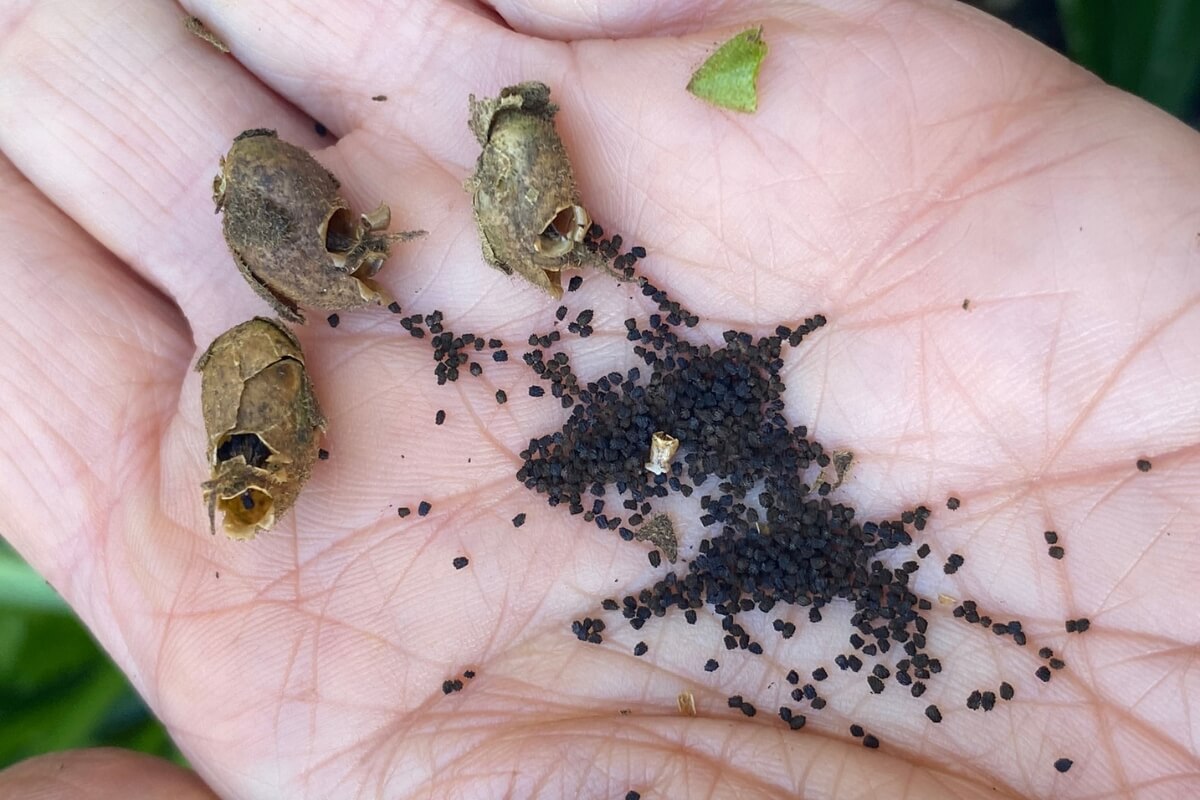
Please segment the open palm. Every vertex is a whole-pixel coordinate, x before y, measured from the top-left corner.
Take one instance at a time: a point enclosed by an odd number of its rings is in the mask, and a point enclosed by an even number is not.
[[[538,3],[228,3],[186,2],[234,51],[229,58],[188,35],[170,4],[107,1],[88,4],[8,4],[0,15],[0,149],[4,153],[0,320],[0,521],[4,533],[74,606],[152,705],[211,789],[223,797],[621,797],[632,788],[645,797],[1187,797],[1200,793],[1196,492],[1200,477],[1200,142],[1192,132],[991,20],[955,4]],[[762,335],[821,311],[830,324],[786,356],[787,416],[830,448],[853,451],[853,468],[834,496],[872,519],[928,503],[931,567],[913,576],[917,592],[934,600],[928,646],[946,664],[920,702],[899,689],[870,697],[861,677],[831,668],[847,644],[849,610],[835,603],[817,627],[797,608],[746,616],[766,654],[726,653],[715,616],[689,627],[676,613],[634,632],[611,614],[603,646],[577,642],[569,623],[654,582],[646,551],[552,507],[514,480],[522,447],[566,418],[555,400],[527,396],[533,377],[519,357],[529,333],[553,330],[556,302],[484,266],[463,184],[479,151],[466,125],[466,99],[525,79],[550,83],[586,205],[598,222],[651,252],[639,268],[703,319],[688,335],[715,344],[726,327]],[[213,215],[209,181],[235,134],[259,126],[315,151],[361,211],[387,200],[399,227],[428,229],[428,238],[398,246],[379,277],[408,313],[443,311],[448,329],[504,339],[513,358],[437,387],[429,348],[380,308],[347,313],[333,330],[314,312],[299,333],[328,423],[328,452],[292,513],[251,544],[209,536],[199,485],[207,476],[195,357],[221,330],[267,310],[237,273]],[[756,115],[725,114],[683,92],[689,74],[718,40],[760,22],[769,45]],[[566,304],[595,310],[596,336],[562,342],[582,380],[634,365],[621,320],[654,311],[630,286],[593,272]],[[771,713],[789,694],[784,673],[829,665],[828,706],[795,733]],[[1024,624],[1029,647],[954,619],[939,593]],[[1008,680],[1017,698],[987,714],[965,708],[967,694]],[[1049,684],[1033,677],[1045,646],[1068,662]],[[802,632],[787,641],[770,631],[774,616],[795,620]],[[765,711],[749,719],[726,706],[735,693]],[[884,743],[868,751],[847,730],[860,723]],[[695,554],[701,529],[684,525],[681,559]],[[1066,558],[1048,558],[1043,531],[1057,530]],[[955,551],[967,561],[952,577],[934,566]],[[699,716],[679,715],[675,696],[691,690]],[[1063,619],[1089,617],[1087,634],[1067,635]],[[943,709],[939,727],[921,713],[930,701]],[[475,671],[456,694],[441,685]],[[429,515],[396,515],[428,500]],[[318,137],[314,117],[340,139]]]

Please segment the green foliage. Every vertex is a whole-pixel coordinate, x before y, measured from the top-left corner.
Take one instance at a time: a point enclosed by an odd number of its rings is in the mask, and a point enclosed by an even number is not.
[[[10,550],[0,544],[0,768],[36,754],[73,748],[105,745],[131,748],[183,762],[160,723],[152,716],[133,689],[52,589]]]
[[[757,79],[762,61],[768,48],[762,38],[762,27],[757,27],[743,31],[727,41],[702,64],[691,77],[686,89],[696,96],[716,106],[749,113],[757,109]]]
[[[1188,118],[1194,113],[1200,87],[1200,3],[1195,0],[1056,0],[1070,57],[1108,82],[1142,97],[1176,116]]]

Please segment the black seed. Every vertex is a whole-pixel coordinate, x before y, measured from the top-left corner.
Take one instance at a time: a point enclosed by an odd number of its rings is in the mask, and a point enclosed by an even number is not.
[[[463,674],[465,678],[469,679],[473,679],[477,673],[473,670],[466,670]]]
[[[1047,683],[1051,677],[1051,673],[1048,667],[1042,666],[1035,671],[1035,676],[1040,680]]]
[[[507,396],[504,390],[497,390],[495,394],[496,400],[498,404],[504,404],[507,400]]]
[[[638,657],[644,655],[648,650],[648,646],[643,642],[638,642],[635,646],[633,650],[633,654]]]
[[[1090,620],[1087,618],[1081,618],[1077,619],[1068,619],[1065,623],[1065,628],[1068,633],[1082,633],[1087,631],[1090,627]]]
[[[626,793],[625,800],[640,800],[641,796],[636,790],[631,790]]]
[[[402,313],[401,305],[394,301],[389,304],[387,308],[390,312],[394,314],[398,314]]]
[[[536,385],[532,385],[528,388],[528,392],[531,397],[540,397],[544,396],[545,392],[544,388],[540,386]]]
[[[791,670],[786,674],[786,679],[789,684],[795,685],[799,683],[799,676],[796,670]]]
[[[945,574],[953,574],[957,572],[958,568],[962,566],[964,562],[963,556],[953,552],[948,558],[944,568]]]
[[[873,694],[881,694],[884,690],[884,684],[879,678],[874,675],[868,675],[867,681]]]
[[[957,510],[960,506],[960,500],[955,497],[949,497],[946,502],[947,508],[950,510]]]
[[[324,449],[318,449],[318,458],[321,460],[328,460],[330,455],[328,451]]]
[[[435,424],[439,426],[443,424],[446,418],[446,414],[444,410],[439,409],[436,413],[435,418]]]
[[[492,353],[492,357],[495,362],[506,362],[508,359],[508,353],[504,350],[497,350]]]
[[[712,672],[719,668],[719,663],[714,659],[708,659],[703,667],[706,672]]]
[[[407,517],[412,511],[407,507],[401,507],[397,509],[398,516],[401,518]]]
[[[921,697],[924,693],[926,689],[926,685],[922,681],[917,681],[912,686],[909,693],[915,698]]]
[[[1065,663],[1062,659],[1056,658],[1051,658],[1048,662],[1049,668],[1056,670],[1060,670],[1065,667]]]
[[[982,702],[982,693],[978,690],[973,690],[966,700],[966,705],[969,710],[978,710]]]
[[[860,725],[856,724],[850,724],[849,730],[851,735],[856,738],[860,738],[864,736],[865,731]]]
[[[431,504],[425,501],[421,501],[418,506],[418,515],[422,517],[426,516],[431,509]]]
[[[327,322],[331,328],[336,328],[340,323],[340,316],[336,313],[332,313],[327,318]]]
[[[1048,553],[1052,558],[1057,559],[1062,559],[1065,553],[1064,549],[1060,546],[1055,545],[1048,548]]]
[[[1144,473],[1150,471],[1152,465],[1150,461],[1145,459],[1139,459],[1136,464],[1138,470]]]
[[[482,366],[478,363],[472,362],[469,366],[469,371],[471,375],[477,377],[481,375],[483,370]]]
[[[927,544],[921,544],[917,550],[917,554],[920,558],[924,558],[928,556],[930,552],[930,546]]]
[[[1006,701],[1013,699],[1015,693],[1012,685],[1007,682],[1002,682],[999,687],[999,694],[1000,698]]]
[[[465,557],[459,557],[453,558],[453,565],[455,569],[460,570],[466,567],[469,563],[469,559]]]
[[[1066,758],[1059,758],[1054,763],[1054,767],[1058,772],[1063,773],[1067,772],[1073,766],[1073,760]]]
[[[1038,652],[1039,657],[1044,659],[1048,659],[1054,655],[1053,650],[1048,647],[1041,647]]]
[[[754,717],[756,714],[756,707],[751,704],[747,702],[743,702],[740,709],[745,716],[750,717]]]
[[[818,697],[811,701],[811,707],[816,710],[823,709],[826,705],[826,699]]]
[[[583,280],[581,276],[576,275],[571,278],[568,284],[568,292],[574,292],[578,290],[582,284]]]
[[[316,134],[320,137],[324,137],[328,134],[328,130],[325,125],[319,122],[314,121],[314,130]]]
[[[522,526],[525,522],[526,518],[526,514],[523,512],[516,514],[512,519],[512,523],[514,527],[518,528]]]
[[[606,610],[617,610],[619,607],[618,603],[612,599],[606,599],[602,601],[601,606]]]
[[[659,550],[653,550],[648,553],[648,560],[651,566],[655,568],[659,567],[661,563],[661,558]]]
[[[981,704],[984,711],[987,712],[994,709],[996,701],[996,696],[994,692],[988,691],[982,692]]]
[[[874,735],[868,734],[863,737],[863,746],[872,749],[877,749],[879,746],[879,740]]]
[[[1044,531],[1044,538],[1047,544],[1050,545],[1057,544],[1058,540],[1058,534],[1054,531]]]
[[[729,697],[727,702],[729,708],[740,708],[743,704],[743,697],[740,695],[736,695]]]
[[[806,722],[806,719],[804,715],[797,714],[793,714],[788,721],[789,728],[792,730],[798,730],[804,727]]]
[[[812,678],[816,681],[820,682],[826,680],[828,676],[828,674],[825,668],[821,667],[822,668],[818,668],[812,672]]]
[[[932,705],[927,706],[924,713],[929,720],[934,723],[940,723],[942,720],[942,716],[939,709],[936,705],[930,704]]]

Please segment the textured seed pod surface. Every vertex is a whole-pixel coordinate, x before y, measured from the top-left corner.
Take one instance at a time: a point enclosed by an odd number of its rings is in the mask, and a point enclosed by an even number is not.
[[[488,264],[508,274],[517,273],[557,298],[562,296],[560,271],[580,265],[586,254],[581,244],[592,221],[581,204],[570,161],[552,120],[558,108],[549,101],[550,89],[542,83],[530,82],[504,88],[497,98],[480,100],[470,97],[470,127],[483,148],[467,188],[473,195],[475,219],[480,232],[483,255]]]
[[[299,343],[289,331],[274,320],[257,317],[222,333],[199,359],[196,369],[201,373],[201,402],[206,431],[211,479],[203,485],[211,526],[215,527],[215,511],[223,512],[223,530],[233,539],[249,539],[270,528],[293,505],[318,455],[320,436],[325,424],[307,375]]]
[[[340,195],[338,180],[304,149],[278,139],[274,131],[257,129],[241,133],[221,161],[220,172],[212,183],[216,210],[224,212],[223,232],[244,277],[283,319],[303,323],[302,306],[331,310],[349,309],[374,302],[386,305],[392,300],[371,280],[386,260],[393,242],[420,236],[424,232],[384,233],[390,223],[390,209],[384,203],[368,215],[356,216]]]

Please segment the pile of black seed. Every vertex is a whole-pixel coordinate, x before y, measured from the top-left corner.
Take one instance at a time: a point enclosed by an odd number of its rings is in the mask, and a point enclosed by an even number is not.
[[[516,477],[528,488],[546,496],[549,506],[562,506],[629,541],[653,511],[656,499],[703,491],[697,523],[710,531],[683,575],[671,573],[618,606],[632,626],[640,629],[651,616],[664,616],[671,608],[687,612],[688,621],[695,621],[694,608],[709,607],[723,619],[726,648],[762,653],[735,618],[750,611],[770,612],[777,603],[810,607],[810,620],[820,621],[820,608],[838,597],[854,605],[852,646],[870,655],[889,652],[893,645],[905,651],[894,670],[884,672],[918,696],[925,690],[921,680],[940,670],[940,662],[924,653],[927,623],[921,612],[932,607],[908,588],[909,578],[919,568],[915,560],[891,569],[879,559],[880,553],[912,542],[906,524],[923,528],[929,509],[920,508],[891,521],[857,522],[854,508],[824,499],[808,483],[805,475],[830,464],[830,457],[802,426],[791,426],[783,416],[783,348],[796,345],[826,323],[816,315],[794,326],[779,325],[769,337],[725,331],[723,347],[691,343],[677,329],[694,326],[699,319],[645,280],[641,290],[664,312],[625,321],[627,338],[646,367],[611,373],[566,394],[566,381],[550,379],[554,387],[564,387],[564,396],[574,395],[570,417],[560,429],[530,441]],[[680,440],[680,451],[668,474],[655,475],[644,468],[651,434],[661,430]],[[565,354],[532,352],[526,360],[540,374],[546,376],[550,364],[566,366]],[[601,639],[594,625],[576,624],[576,635],[595,644]],[[841,668],[857,671],[863,663],[856,655],[838,657]],[[628,516],[606,511],[611,493],[619,497]],[[876,693],[884,690],[878,670],[867,680]],[[775,627],[784,636],[790,636],[796,628],[784,622]],[[546,337],[529,338],[542,346]]]

